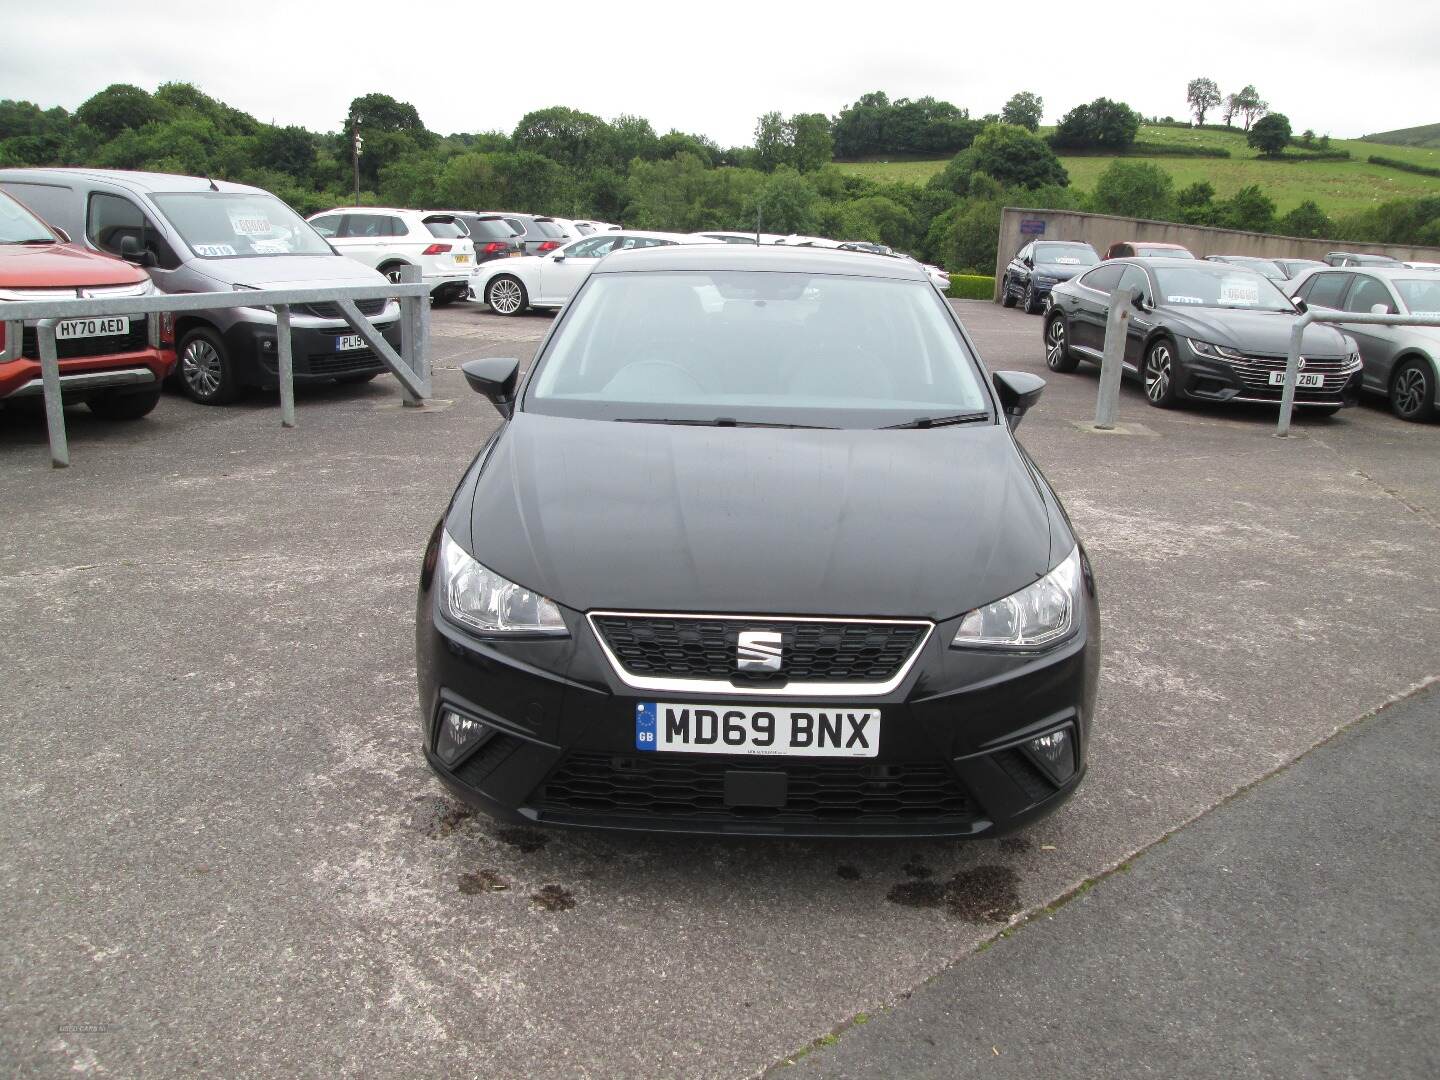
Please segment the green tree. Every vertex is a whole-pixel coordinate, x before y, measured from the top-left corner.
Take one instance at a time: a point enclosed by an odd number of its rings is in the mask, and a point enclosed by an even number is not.
[[[578,168],[591,164],[602,155],[609,135],[608,126],[597,116],[567,107],[555,106],[530,112],[523,116],[512,133],[512,141],[516,150],[530,151],[572,168]]]
[[[1021,91],[1012,96],[1003,107],[1001,114],[1002,122],[1024,128],[1032,132],[1037,132],[1043,117],[1043,98],[1029,91]]]
[[[1221,104],[1222,96],[1217,85],[1212,79],[1202,77],[1193,79],[1187,84],[1187,102],[1196,119],[1197,124],[1204,124],[1205,117],[1210,110]]]
[[[1285,235],[1307,238],[1327,238],[1335,234],[1335,224],[1320,208],[1313,200],[1306,200],[1289,212],[1277,222],[1278,231]]]
[[[1232,197],[1217,204],[1219,212],[1219,222],[1223,227],[1245,231],[1268,232],[1275,226],[1275,203],[1262,192],[1258,185],[1251,185],[1241,189]]]
[[[163,110],[150,94],[138,87],[128,84],[112,84],[87,100],[76,110],[75,118],[105,138],[112,138],[127,130],[134,130],[161,118]]]
[[[307,130],[298,126],[277,127],[266,125],[257,133],[254,146],[256,162],[263,167],[277,170],[298,179],[307,178],[315,164],[317,156],[316,138]]]
[[[633,159],[652,160],[660,156],[660,141],[649,121],[642,117],[631,115],[621,115],[612,120],[602,135],[606,150],[603,154],[604,164],[615,169],[626,169]]]
[[[425,128],[414,106],[382,93],[370,93],[352,99],[337,148],[339,158],[348,164],[351,157],[353,136],[358,132],[363,140],[363,151],[359,161],[362,182],[372,190],[377,186],[381,169],[409,153],[431,149],[439,139]]]
[[[1139,115],[1126,104],[1101,97],[1087,104],[1078,106],[1066,113],[1050,139],[1051,145],[1063,148],[1123,150],[1133,143],[1137,135],[1140,121]]]
[[[1255,120],[1268,109],[1268,104],[1261,99],[1255,86],[1250,84],[1228,97],[1226,104],[1226,125],[1230,124],[1234,116],[1238,114],[1242,119],[1245,130],[1249,130]]]
[[[785,122],[781,112],[771,111],[760,116],[757,120],[754,136],[755,150],[758,167],[767,172],[772,172],[781,165],[790,162],[790,141]]]
[[[1278,157],[1289,143],[1291,138],[1291,126],[1287,117],[1278,113],[1268,113],[1257,120],[1249,130],[1246,137],[1249,146],[1258,150],[1266,157]]]
[[[791,163],[802,173],[812,172],[830,164],[834,153],[834,144],[829,118],[820,113],[793,114],[788,121],[791,150]]]
[[[1097,179],[1092,195],[1092,203],[1097,212],[1149,219],[1167,219],[1173,211],[1175,202],[1173,179],[1163,168],[1151,162],[1118,159],[1110,163]]]
[[[753,197],[752,205],[760,210],[764,232],[811,234],[816,227],[817,193],[808,180],[792,167],[786,165],[778,168],[766,178],[764,184]]]
[[[1046,141],[1021,127],[1007,124],[991,124],[977,137],[969,151],[974,169],[990,176],[1003,185],[1036,188],[1048,185],[1065,186],[1069,181],[1068,174]]]

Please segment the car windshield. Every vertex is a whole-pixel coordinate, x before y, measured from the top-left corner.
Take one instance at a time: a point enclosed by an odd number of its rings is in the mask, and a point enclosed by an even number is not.
[[[1411,314],[1440,315],[1440,281],[1433,278],[1409,278],[1407,279],[1392,279],[1391,283],[1399,294],[1407,311]]]
[[[601,273],[588,278],[557,331],[526,394],[525,409],[549,415],[646,422],[871,428],[913,423],[979,421],[992,417],[977,369],[949,313],[928,282],[788,272],[716,271],[690,272]]]
[[[225,258],[282,255],[334,255],[333,249],[312,228],[279,199],[263,193],[188,192],[153,194],[151,198],[194,253],[201,258]]]
[[[1034,260],[1039,263],[1088,266],[1097,264],[1100,260],[1097,254],[1088,244],[1075,244],[1040,243],[1035,245]]]
[[[1135,255],[1142,257],[1160,257],[1182,259],[1195,259],[1194,255],[1186,249],[1181,248],[1159,247],[1143,245],[1135,245]]]
[[[1244,267],[1224,264],[1200,265],[1192,267],[1162,267],[1154,269],[1160,301],[1173,305],[1187,305],[1217,308],[1240,308],[1265,311],[1294,312],[1294,305],[1270,280]]]
[[[0,193],[0,243],[9,244],[42,243],[55,243],[58,238],[37,218],[21,205],[5,194]]]

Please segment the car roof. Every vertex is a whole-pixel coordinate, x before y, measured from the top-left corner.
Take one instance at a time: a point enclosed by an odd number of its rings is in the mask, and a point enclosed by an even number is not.
[[[610,273],[644,271],[749,271],[790,272],[909,280],[929,283],[924,267],[904,260],[876,259],[870,254],[824,249],[764,245],[757,246],[716,243],[678,245],[610,253],[595,268],[594,273]]]
[[[1105,265],[1124,264],[1134,265],[1143,269],[1172,268],[1194,269],[1198,267],[1203,267],[1206,260],[1200,260],[1180,258],[1152,257],[1123,257],[1109,260],[1088,269],[1093,270]],[[1256,273],[1238,265],[1237,269],[1247,272]],[[1236,265],[1227,263],[1226,266]]]
[[[21,168],[0,170],[0,178],[13,180],[32,179],[64,179],[100,181],[124,186],[147,193],[176,193],[218,190],[223,193],[272,194],[262,188],[216,179],[165,173],[72,167],[68,168]]]
[[[1413,277],[1417,271],[1413,268],[1402,265],[1366,265],[1342,267],[1326,265],[1313,270],[1314,275],[1328,272],[1337,273],[1361,273],[1388,279]]]
[[[1119,242],[1136,247],[1158,248],[1187,250],[1184,245],[1167,242],[1158,242],[1133,240]]]

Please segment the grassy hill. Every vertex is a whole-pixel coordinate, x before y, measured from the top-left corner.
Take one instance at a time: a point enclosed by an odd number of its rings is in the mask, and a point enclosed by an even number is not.
[[[1367,163],[1366,158],[1373,153],[1440,168],[1440,148],[1391,145],[1381,150],[1372,142],[1356,140],[1332,140],[1332,149],[1350,151],[1353,161],[1268,161],[1246,145],[1244,133],[1142,124],[1137,141],[1149,144],[1220,147],[1230,151],[1230,158],[1178,157],[1128,155],[1134,160],[1150,160],[1170,173],[1178,189],[1200,180],[1210,181],[1219,197],[1229,197],[1243,187],[1257,183],[1276,204],[1281,215],[1307,199],[1312,199],[1328,214],[1335,216],[1362,210],[1389,199],[1440,194],[1440,180]],[[840,169],[877,179],[922,184],[946,165],[944,160],[840,163]],[[1090,190],[1112,156],[1062,156],[1073,185],[1082,190]]]
[[[1380,143],[1396,146],[1407,146],[1433,148],[1440,148],[1440,124],[1426,125],[1371,134],[1362,136],[1362,141]]]

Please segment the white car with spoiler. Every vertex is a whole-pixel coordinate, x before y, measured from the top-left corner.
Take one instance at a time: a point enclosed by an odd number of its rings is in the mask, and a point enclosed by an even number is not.
[[[599,260],[611,251],[683,244],[714,244],[720,241],[690,234],[622,230],[598,234],[575,240],[552,252],[497,261],[478,268],[470,280],[469,299],[487,305],[497,314],[510,316],[519,315],[529,308],[556,309],[564,305],[584,281]]]

